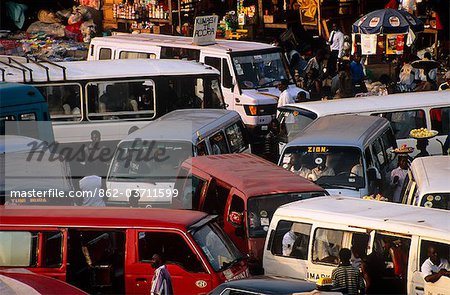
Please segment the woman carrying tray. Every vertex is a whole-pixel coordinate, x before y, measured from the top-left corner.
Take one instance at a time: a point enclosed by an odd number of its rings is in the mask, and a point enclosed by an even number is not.
[[[390,184],[393,190],[392,201],[396,203],[401,203],[401,195],[403,184],[408,172],[409,161],[408,158],[408,154],[413,152],[414,149],[405,145],[401,146],[401,147],[391,151],[393,153],[398,155],[398,167],[392,170],[391,175],[391,182]]]

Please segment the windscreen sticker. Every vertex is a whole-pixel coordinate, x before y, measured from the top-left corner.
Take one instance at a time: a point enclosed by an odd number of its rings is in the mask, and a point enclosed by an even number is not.
[[[260,212],[260,216],[263,217],[267,217],[268,216],[267,211],[263,210],[261,211]]]
[[[430,202],[434,200],[432,199],[434,199],[432,195],[428,195],[430,196],[427,196],[427,201],[431,201]]]
[[[268,226],[264,226],[263,229],[263,230],[267,232],[269,228]]]
[[[260,221],[262,226],[266,226],[270,225],[270,221],[269,218],[261,218]]]
[[[319,157],[320,158],[316,158],[315,161],[316,165],[319,165],[323,163],[323,159]]]
[[[439,201],[437,202],[441,201],[441,196],[437,195],[437,197],[436,195],[434,199],[436,200],[434,201]]]
[[[433,206],[432,202],[428,201],[426,203],[425,201],[424,207],[432,208],[431,207]]]

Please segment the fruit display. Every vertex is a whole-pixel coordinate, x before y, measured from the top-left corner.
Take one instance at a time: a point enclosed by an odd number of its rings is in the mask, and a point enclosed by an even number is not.
[[[361,199],[369,200],[386,201],[388,201],[388,199],[384,197],[380,194],[376,194],[378,195],[371,195],[365,196]]]
[[[414,149],[413,147],[409,147],[405,144],[404,143],[401,147],[391,150],[392,153],[399,154],[404,154],[411,153],[415,150]]]
[[[425,128],[421,128],[419,129],[412,129],[410,132],[410,136],[417,139],[424,139],[431,138],[437,135],[438,133],[437,131],[433,130],[429,130]]]

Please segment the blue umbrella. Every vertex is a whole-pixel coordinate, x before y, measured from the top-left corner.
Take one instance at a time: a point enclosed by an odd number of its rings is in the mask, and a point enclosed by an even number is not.
[[[356,21],[352,26],[352,33],[375,34],[404,34],[408,33],[410,28],[414,32],[419,32],[424,30],[423,22],[418,19],[414,16],[403,10],[387,9],[382,9],[371,12],[365,15]]]

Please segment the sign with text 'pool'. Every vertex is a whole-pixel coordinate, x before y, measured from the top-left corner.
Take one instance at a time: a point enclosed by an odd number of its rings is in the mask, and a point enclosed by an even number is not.
[[[196,18],[195,20],[193,38],[193,45],[210,45],[215,43],[215,39],[217,30],[218,22],[218,15],[213,15],[211,16],[201,16]]]

